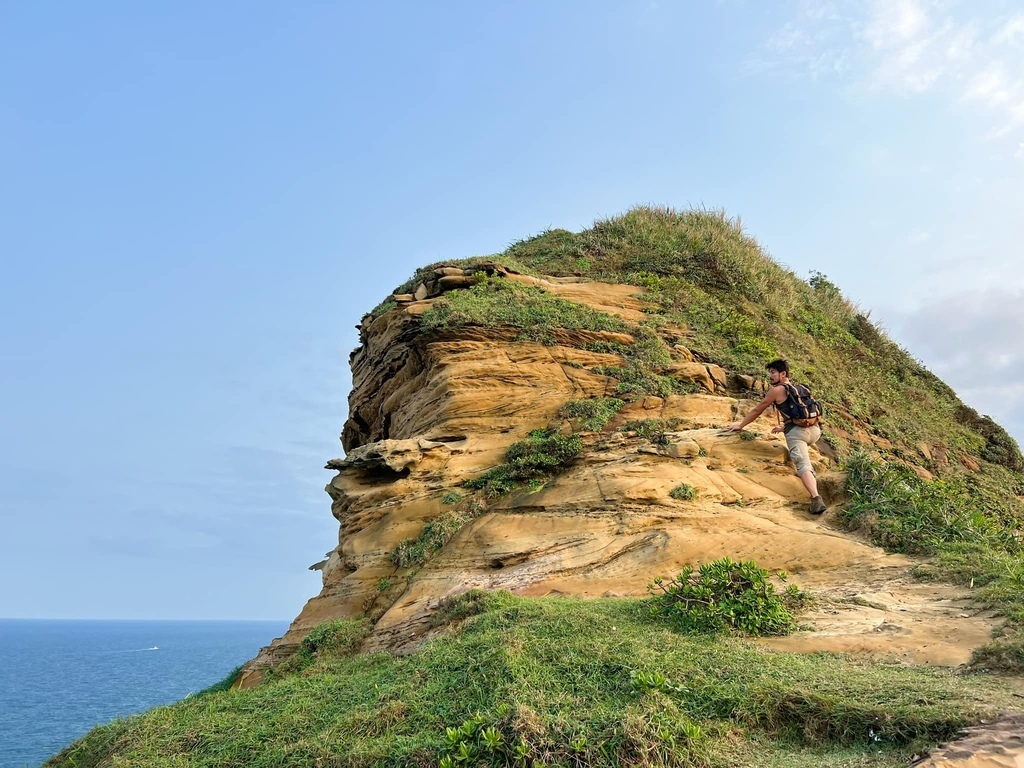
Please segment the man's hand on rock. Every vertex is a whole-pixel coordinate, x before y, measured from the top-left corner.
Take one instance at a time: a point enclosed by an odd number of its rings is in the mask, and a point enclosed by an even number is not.
[[[738,422],[728,426],[725,431],[734,432],[738,432],[742,430],[742,422]]]

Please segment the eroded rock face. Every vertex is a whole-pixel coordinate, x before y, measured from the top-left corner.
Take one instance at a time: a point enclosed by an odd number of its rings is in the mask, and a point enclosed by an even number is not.
[[[589,369],[622,366],[620,356],[585,350],[596,341],[633,342],[629,335],[578,331],[556,333],[554,346],[519,340],[517,328],[468,328],[432,338],[419,332],[419,319],[438,293],[467,285],[466,275],[441,273],[414,296],[398,296],[398,307],[362,323],[360,347],[352,354],[353,389],[342,441],[348,456],[327,463],[337,474],[326,487],[339,528],[338,543],[322,566],[323,590],[307,603],[287,633],[246,666],[241,684],[252,684],[321,621],[366,615],[376,622],[369,648],[410,651],[429,637],[429,614],[441,599],[473,587],[510,590],[521,595],[642,596],[653,577],[674,575],[684,566],[728,556],[791,574],[792,580],[826,598],[806,621],[819,623],[824,630],[772,641],[789,650],[851,650],[936,663],[964,663],[972,648],[985,642],[995,620],[966,607],[964,591],[905,580],[909,558],[887,554],[831,526],[833,510],[821,518],[807,514],[807,495],[789,462],[783,438],[770,432],[774,422],[764,415],[745,437],[721,432],[758,402],[764,383],[697,360],[680,338],[669,339],[674,362],[662,372],[699,387],[695,394],[644,398],[626,405],[600,433],[583,432],[584,451],[564,472],[542,485],[491,499],[460,485],[502,462],[508,446],[539,428],[571,428],[558,412],[568,401],[612,396],[618,381]],[[644,316],[636,287],[529,278],[505,274],[632,321]],[[415,570],[396,566],[392,554],[401,542],[419,537],[427,523],[457,517],[462,524],[452,538]],[[810,452],[827,503],[841,502],[842,479],[836,477],[826,444]],[[621,428],[632,421],[657,418],[672,426],[655,442]],[[669,492],[684,483],[695,489],[695,499],[679,502]],[[908,652],[920,646],[933,648],[932,655]]]

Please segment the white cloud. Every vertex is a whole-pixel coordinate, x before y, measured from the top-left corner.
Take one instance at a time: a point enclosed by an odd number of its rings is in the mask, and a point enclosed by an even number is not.
[[[1018,146],[1014,154],[1014,158],[1024,160],[1024,142],[1018,144]]]
[[[977,25],[974,21],[965,26],[953,31],[945,43],[945,57],[952,62],[968,62],[976,53]]]
[[[1016,45],[1024,42],[1024,14],[1018,14],[1003,24],[992,37],[993,44],[998,45],[1008,44],[1009,45]]]
[[[748,73],[784,72],[791,75],[836,78],[853,89],[911,94],[933,93],[945,96],[951,109],[967,103],[984,106],[992,124],[987,138],[1000,138],[1024,128],[1024,12],[1008,18],[988,12],[987,16],[974,5],[933,0],[877,0],[868,4],[851,1],[827,4],[828,13],[818,12],[812,2],[798,3],[796,14],[782,23],[747,66]]]
[[[992,107],[1007,103],[1010,99],[1010,84],[1001,65],[995,62],[987,69],[974,75],[971,80],[963,97],[970,100],[974,99],[982,101]]]
[[[876,0],[873,4],[873,10],[864,33],[865,38],[875,49],[883,49],[893,47],[915,39],[926,29],[928,21],[926,12],[917,0]]]
[[[911,244],[922,244],[930,240],[931,236],[929,232],[919,229],[914,229],[911,233],[908,239]]]

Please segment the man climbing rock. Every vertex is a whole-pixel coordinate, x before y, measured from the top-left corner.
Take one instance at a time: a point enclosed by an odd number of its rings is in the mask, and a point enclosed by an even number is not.
[[[790,457],[796,466],[796,472],[811,497],[810,514],[822,514],[827,508],[817,490],[816,478],[810,461],[808,447],[820,440],[821,432],[819,425],[821,410],[807,387],[790,382],[788,376],[789,372],[787,360],[778,359],[767,364],[771,386],[763,400],[749,412],[743,420],[728,427],[728,431],[738,432],[755,420],[770,406],[774,406],[783,419],[783,424],[772,429],[773,433],[784,432]]]

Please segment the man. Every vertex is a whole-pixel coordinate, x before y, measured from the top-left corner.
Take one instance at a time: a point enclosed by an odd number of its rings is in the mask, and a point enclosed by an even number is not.
[[[790,395],[786,385],[791,385],[788,376],[788,363],[780,358],[767,364],[771,386],[764,399],[748,413],[742,421],[728,426],[728,431],[738,432],[755,420],[770,406],[774,405],[785,421],[784,425],[773,427],[772,433],[784,432],[790,456],[796,466],[796,472],[811,497],[810,514],[822,514],[827,508],[817,490],[816,479],[810,462],[808,448],[820,439],[821,431],[818,425],[801,427],[792,422],[786,410],[779,407],[786,402]]]

